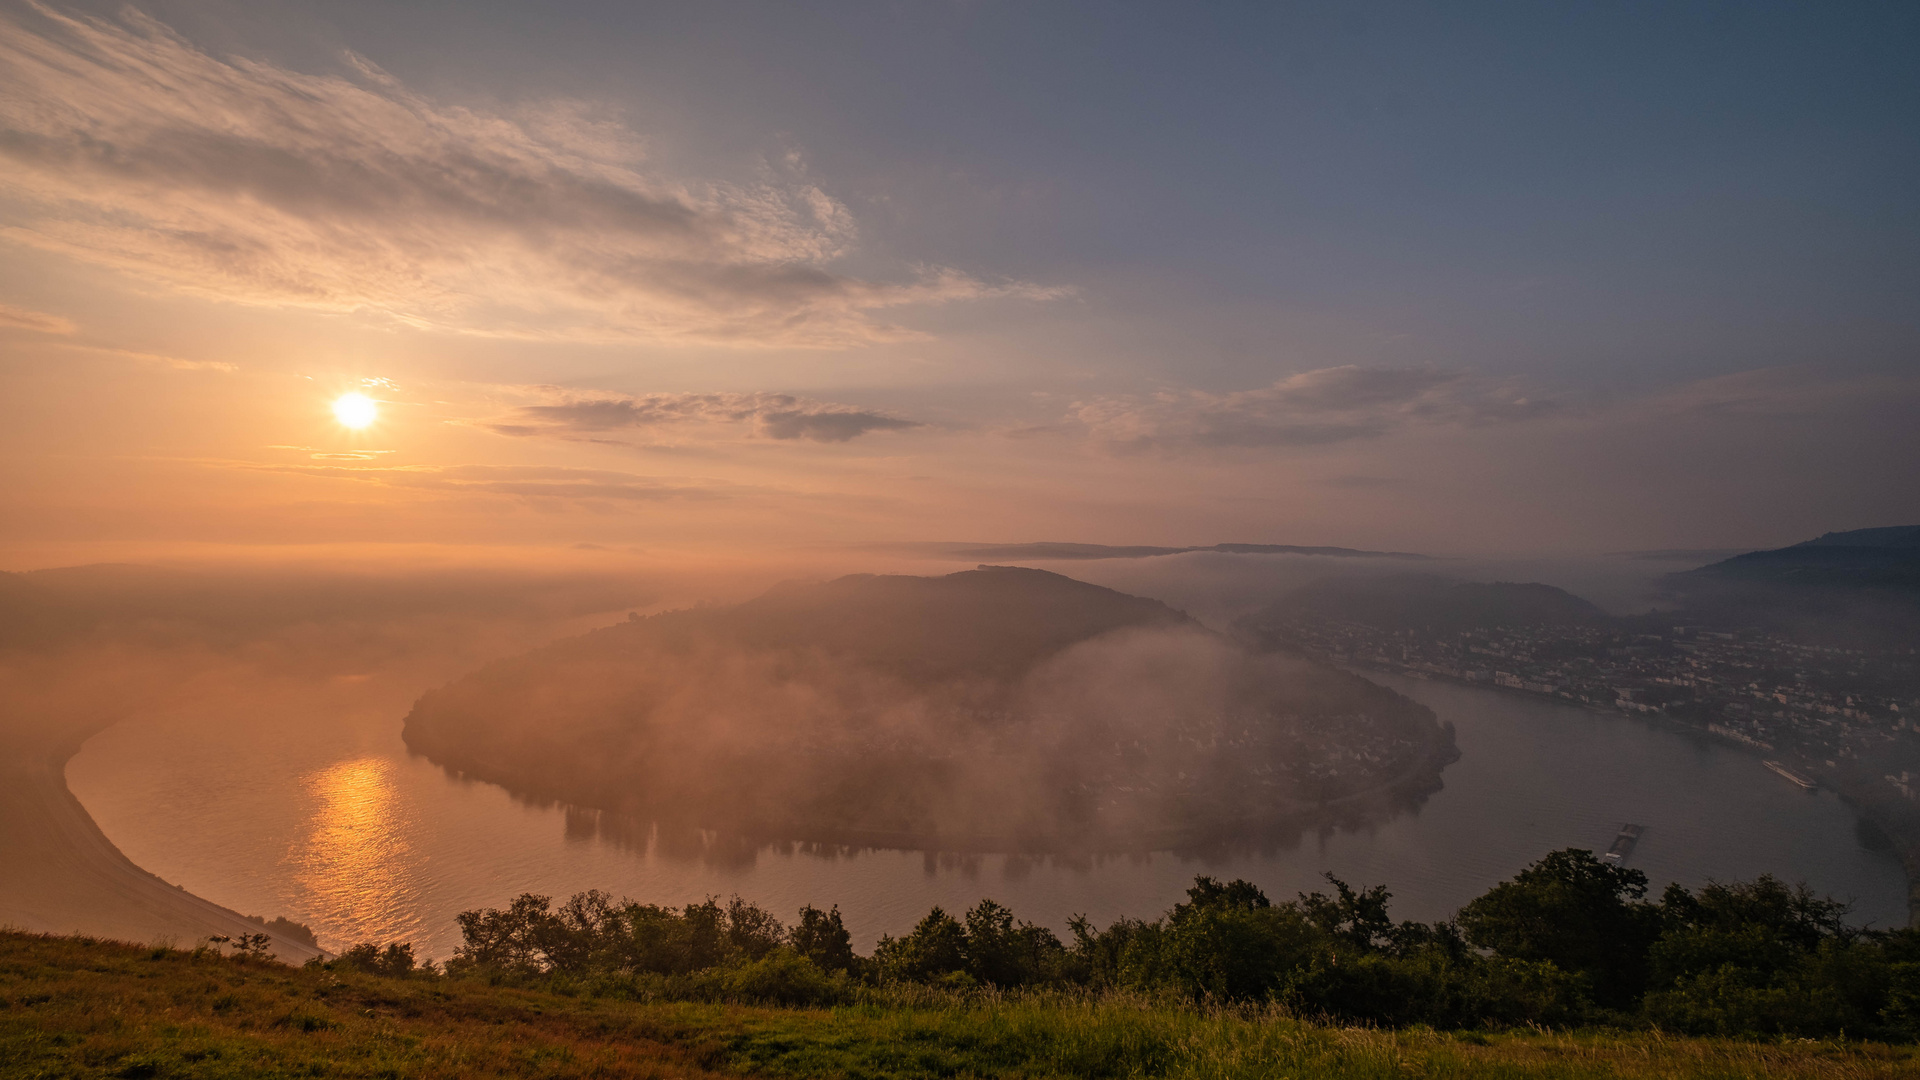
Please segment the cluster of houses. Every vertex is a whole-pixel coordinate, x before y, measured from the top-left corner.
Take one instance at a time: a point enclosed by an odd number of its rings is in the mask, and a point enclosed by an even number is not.
[[[1627,712],[1647,713],[1759,751],[1790,749],[1799,757],[1816,760],[1850,757],[1914,731],[1920,712],[1920,684],[1912,645],[1866,650],[1808,644],[1778,634],[1678,626],[1649,632],[1641,625],[1580,624],[1407,630],[1312,617],[1278,628],[1292,645],[1335,662],[1486,685]],[[1903,776],[1892,783],[1910,798],[1920,787]]]

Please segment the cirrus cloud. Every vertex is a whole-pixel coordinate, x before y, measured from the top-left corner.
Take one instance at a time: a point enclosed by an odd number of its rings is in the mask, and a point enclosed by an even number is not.
[[[726,486],[716,482],[642,476],[618,471],[540,466],[446,465],[361,466],[245,463],[233,466],[255,471],[284,473],[321,478],[350,480],[390,488],[452,494],[507,496],[525,499],[626,503],[678,500],[712,500],[726,497]]]
[[[875,318],[885,308],[1003,296],[1046,299],[1063,292],[1014,281],[989,282],[945,267],[917,267],[894,282],[861,279],[830,268],[856,239],[852,215],[789,160],[752,185],[677,182],[645,168],[637,140],[585,107],[563,103],[509,113],[446,105],[426,99],[362,58],[348,55],[348,76],[304,74],[259,61],[211,56],[137,11],[112,22],[33,6],[24,21],[0,17],[0,187],[25,210],[4,231],[15,242],[108,266],[162,286],[236,302],[377,313],[416,327],[503,336],[610,340],[644,338],[752,345],[833,346],[912,336]]]
[[[1528,396],[1510,386],[1481,380],[1464,372],[1435,368],[1372,368],[1341,366],[1302,372],[1256,389],[1219,393],[1188,389],[1163,391],[1152,395],[1109,396],[1074,403],[1069,417],[1102,444],[1120,451],[1303,447],[1379,437],[1404,427],[1426,424],[1475,425],[1524,419],[1558,410],[1557,403]]]
[[[846,442],[870,432],[904,430],[923,426],[918,422],[845,405],[809,401],[787,394],[759,393],[658,393],[631,397],[597,397],[568,399],[555,403],[520,407],[509,419],[485,425],[498,433],[519,436],[542,435],[578,438],[623,430],[690,424],[751,423],[759,436],[779,440],[806,440],[820,442]]]
[[[65,317],[0,303],[0,328],[24,330],[43,334],[66,335],[74,333],[77,329],[74,323]]]

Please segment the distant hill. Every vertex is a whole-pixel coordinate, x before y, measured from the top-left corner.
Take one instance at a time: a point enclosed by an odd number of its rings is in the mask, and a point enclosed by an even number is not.
[[[1553,586],[1535,583],[1473,583],[1453,581],[1433,575],[1401,574],[1373,577],[1333,578],[1307,585],[1242,621],[1243,628],[1258,629],[1267,625],[1282,625],[1304,618],[1360,623],[1385,628],[1412,629],[1574,624],[1602,620],[1606,614],[1594,604]]]
[[[1836,532],[1784,548],[1746,553],[1666,579],[1673,601],[1703,620],[1791,628],[1825,637],[1853,637],[1908,633],[1920,626],[1920,526],[1899,526]]]
[[[1157,546],[1114,546],[1082,543],[1036,542],[999,545],[941,545],[944,551],[954,558],[1070,561],[1144,558],[1202,552],[1233,554],[1283,554],[1346,558],[1383,558],[1427,561],[1428,556],[1413,553],[1376,551],[1326,546],[1307,546],[1243,543],[1225,543],[1203,546],[1161,547]]]
[[[1813,540],[1803,542],[1786,550],[1820,547],[1836,547],[1898,549],[1920,549],[1920,526],[1893,526],[1827,533]]]
[[[1190,618],[1158,601],[1129,595],[1045,571],[984,565],[977,570],[938,577],[855,574],[822,584],[788,584],[735,607],[683,613],[664,621],[717,632],[745,647],[763,649],[816,648],[920,682],[968,677],[1013,676],[1074,643],[1121,628],[1194,626]]]
[[[1785,548],[1745,553],[1690,572],[1686,577],[1730,579],[1796,588],[1811,587],[1827,589],[1920,591],[1920,525],[1835,532]]]
[[[619,813],[798,839],[972,849],[1148,848],[1203,843],[1273,827],[1389,789],[1430,787],[1452,744],[1427,709],[1355,676],[1303,660],[1251,656],[1167,606],[1039,570],[986,567],[938,578],[860,575],[820,584],[782,586],[748,603],[639,618],[488,667],[419,699],[405,724],[408,745],[447,767],[531,795]]]

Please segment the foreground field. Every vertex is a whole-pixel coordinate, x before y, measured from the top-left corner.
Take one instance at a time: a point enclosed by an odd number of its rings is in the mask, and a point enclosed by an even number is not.
[[[737,1004],[618,1000],[586,994],[500,987],[478,980],[401,979],[85,939],[0,932],[0,1074],[9,1077],[700,1077],[730,1075],[797,1077],[1466,1077],[1760,1077],[1858,1078],[1920,1075],[1914,1048],[1850,1042],[1745,1042],[1600,1032],[1447,1033],[1323,1027],[1268,1013],[1194,1010],[1127,999],[871,992],[857,1003],[832,1009],[794,1009]]]

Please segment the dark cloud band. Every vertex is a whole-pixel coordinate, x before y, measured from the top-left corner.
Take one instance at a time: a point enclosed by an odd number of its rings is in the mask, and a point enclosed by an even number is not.
[[[593,398],[522,407],[509,419],[486,426],[502,435],[575,437],[622,430],[690,424],[750,423],[759,436],[771,439],[842,443],[875,431],[901,431],[923,426],[919,422],[843,405],[811,402],[786,394],[713,393],[709,394],[657,394],[626,398]]]

